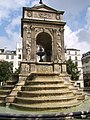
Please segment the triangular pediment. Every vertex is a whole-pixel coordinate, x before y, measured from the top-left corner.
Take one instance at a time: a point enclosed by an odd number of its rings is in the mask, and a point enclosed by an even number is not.
[[[44,4],[39,4],[35,5],[31,8],[34,10],[38,10],[51,12],[61,12],[59,11],[58,11]]]

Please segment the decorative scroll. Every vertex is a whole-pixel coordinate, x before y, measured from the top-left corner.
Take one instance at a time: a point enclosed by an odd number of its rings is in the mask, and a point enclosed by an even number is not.
[[[40,32],[38,31],[44,32],[44,28],[38,27],[36,29],[35,27],[35,32]]]
[[[32,16],[32,12],[30,11],[28,11],[27,14],[28,17],[31,17]]]

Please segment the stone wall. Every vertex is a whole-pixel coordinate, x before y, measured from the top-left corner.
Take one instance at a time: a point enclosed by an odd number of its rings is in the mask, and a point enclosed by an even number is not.
[[[66,113],[62,113],[48,114],[5,114],[1,113],[0,115],[0,119],[4,120],[2,119],[13,120],[11,119],[20,120],[24,119],[27,120],[32,120],[30,119],[37,120],[78,120],[79,118],[79,120],[83,119],[86,120],[90,120],[90,111],[77,111],[79,112]]]

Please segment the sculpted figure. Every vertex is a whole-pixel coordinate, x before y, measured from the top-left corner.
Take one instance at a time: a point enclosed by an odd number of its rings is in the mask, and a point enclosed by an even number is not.
[[[60,44],[61,43],[57,42],[57,61],[60,62],[61,62],[61,58],[62,60],[61,55],[61,49],[62,49]]]
[[[32,41],[28,40],[26,42],[26,55],[27,53],[26,58],[28,60],[30,60],[31,56],[31,42]]]

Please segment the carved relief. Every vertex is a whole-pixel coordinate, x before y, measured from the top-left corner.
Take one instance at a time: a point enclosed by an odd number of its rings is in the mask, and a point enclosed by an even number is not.
[[[48,13],[44,13],[40,12],[42,13],[38,13],[39,17],[42,18],[50,18],[51,19],[52,18],[52,14]]]
[[[27,38],[30,38],[31,36],[31,27],[32,26],[28,27],[27,32]]]
[[[23,28],[24,31],[27,31],[28,27],[27,25],[24,25]]]
[[[57,31],[57,39],[60,40],[60,35],[61,35],[60,31]]]
[[[59,30],[57,33],[57,58],[58,62],[61,62],[62,57],[61,59],[61,54],[62,50],[61,52],[62,49],[60,36],[61,35]]]
[[[56,15],[56,19],[59,20],[60,20],[60,15]]]
[[[32,17],[32,12],[30,11],[28,11],[27,14],[28,17]]]
[[[53,72],[52,66],[47,66],[45,65],[41,66],[43,65],[38,65],[37,68],[37,72],[40,73],[49,73]]]
[[[31,58],[31,38],[27,40],[26,41],[26,55],[27,53],[26,57],[27,55],[26,60],[30,60]]]
[[[34,18],[38,18],[51,19],[56,19],[54,14],[49,13],[45,12],[36,12],[38,13],[34,13]]]
[[[29,73],[30,71],[30,66],[27,64],[22,64],[21,71],[21,73]]]
[[[37,28],[36,26],[35,31],[36,32],[44,32],[44,28],[39,27]]]
[[[61,49],[62,49],[60,44],[61,43],[57,42],[57,58],[58,62],[61,62],[61,58],[62,60],[61,55]]]
[[[23,55],[24,59],[29,60],[30,60],[31,56],[31,30],[30,26],[26,25],[24,25],[23,28],[24,32],[25,31],[23,45],[23,50],[24,48],[25,52],[23,52]]]
[[[60,27],[59,31],[61,32],[59,33],[63,33],[64,31],[64,27]]]

